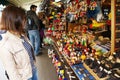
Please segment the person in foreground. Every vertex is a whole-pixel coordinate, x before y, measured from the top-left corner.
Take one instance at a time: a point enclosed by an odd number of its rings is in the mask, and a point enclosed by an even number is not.
[[[0,31],[0,58],[3,64],[4,68],[5,69],[8,76],[9,80],[38,80],[37,77],[37,70],[35,64],[35,60],[33,48],[24,31],[24,26],[26,22],[26,16],[25,11],[21,8],[14,6],[8,5],[2,12],[1,22]]]

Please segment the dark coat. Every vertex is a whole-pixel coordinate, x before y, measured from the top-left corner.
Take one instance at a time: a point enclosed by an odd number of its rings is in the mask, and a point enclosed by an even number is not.
[[[30,10],[28,11],[27,12],[27,17],[29,17],[33,19],[35,24],[35,26],[37,26],[38,31],[40,26],[39,23],[39,19],[35,12],[31,10]]]

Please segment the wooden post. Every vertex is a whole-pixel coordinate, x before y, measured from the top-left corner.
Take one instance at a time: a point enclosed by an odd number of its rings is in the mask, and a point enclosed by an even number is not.
[[[115,50],[115,26],[116,20],[115,15],[116,17],[115,12],[115,4],[116,0],[111,0],[111,55]]]

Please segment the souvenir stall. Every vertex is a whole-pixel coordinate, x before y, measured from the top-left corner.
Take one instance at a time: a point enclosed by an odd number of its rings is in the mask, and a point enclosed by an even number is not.
[[[58,74],[58,76],[59,80],[116,80],[120,79],[120,63],[119,46],[117,49],[118,52],[115,52],[116,48],[114,46],[114,50],[111,50],[111,46],[113,48],[114,43],[112,37],[113,30],[112,30],[115,23],[113,25],[113,22],[117,21],[115,17],[114,18],[114,19],[111,17],[113,6],[115,7],[116,4],[114,0],[70,0],[67,2],[63,4],[66,4],[63,12],[54,12],[56,11],[51,12],[51,16],[48,18],[52,20],[51,21],[50,25],[47,31],[46,32],[46,39],[44,39],[45,43],[50,45],[50,47],[48,50],[48,55],[51,59],[52,57],[52,62],[54,65]],[[107,4],[102,5],[102,3],[109,3],[106,5]],[[119,17],[119,10],[117,10],[118,11],[117,13]],[[118,5],[119,7],[119,3],[118,1]],[[117,39],[118,41],[119,43],[119,39]],[[119,9],[119,8],[120,7],[116,8]],[[112,21],[112,26],[111,24]]]

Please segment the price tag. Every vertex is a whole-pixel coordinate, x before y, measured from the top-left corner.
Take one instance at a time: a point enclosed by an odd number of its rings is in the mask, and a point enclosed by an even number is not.
[[[79,70],[78,74],[81,75],[80,71]]]
[[[105,69],[104,70],[107,74],[108,71]]]
[[[100,66],[99,68],[101,72],[103,70],[104,69]]]
[[[100,64],[100,61],[97,61],[98,64]]]
[[[82,74],[84,75],[85,78],[86,76],[86,74]]]

